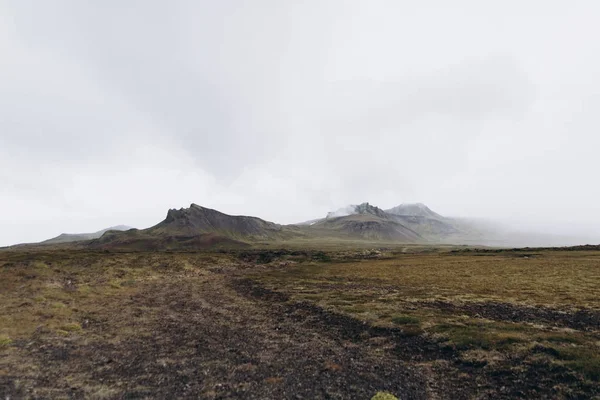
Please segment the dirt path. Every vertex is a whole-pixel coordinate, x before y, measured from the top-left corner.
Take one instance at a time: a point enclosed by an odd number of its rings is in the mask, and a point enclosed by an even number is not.
[[[307,319],[307,311],[297,310],[290,314],[284,305],[245,295],[232,287],[232,279],[225,274],[212,274],[198,279],[183,279],[149,285],[106,315],[90,316],[89,339],[69,340],[36,339],[20,345],[20,349],[35,368],[24,371],[15,370],[14,380],[3,376],[4,386],[0,392],[4,398],[38,397],[43,398],[67,397],[126,398],[162,398],[327,399],[369,399],[379,391],[389,391],[404,399],[422,399],[435,397],[420,369],[396,357],[383,341],[375,337],[358,346],[345,334],[336,339],[329,331],[321,332]],[[126,338],[110,333],[132,331]]]

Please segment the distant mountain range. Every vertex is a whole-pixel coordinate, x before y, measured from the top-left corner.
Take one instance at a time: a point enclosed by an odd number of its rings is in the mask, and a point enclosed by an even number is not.
[[[281,225],[251,216],[234,216],[194,204],[187,208],[169,210],[164,220],[151,228],[140,230],[124,226],[116,226],[93,233],[77,234],[64,234],[37,245],[69,245],[108,249],[136,249],[140,250],[185,249],[216,247],[243,247],[255,244],[282,243],[293,241],[318,244],[327,241],[350,241],[378,242],[384,244],[401,243],[486,245],[504,247],[533,246],[559,246],[585,243],[578,239],[546,234],[530,234],[503,229],[499,225],[473,220],[443,217],[422,203],[401,204],[385,211],[366,202],[358,205],[350,205],[329,213],[325,217],[290,225]]]
[[[287,242],[292,240],[307,241],[335,240],[340,241],[361,241],[391,243],[441,243],[456,235],[463,233],[459,225],[452,220],[443,217],[422,204],[403,204],[386,211],[367,203],[351,205],[330,213],[323,218],[292,225],[281,225],[250,216],[233,216],[194,204],[187,208],[169,210],[165,220],[150,228],[142,230],[130,230],[126,232],[109,232],[88,244],[94,247],[109,248],[159,249],[210,247],[241,247],[259,243]]]

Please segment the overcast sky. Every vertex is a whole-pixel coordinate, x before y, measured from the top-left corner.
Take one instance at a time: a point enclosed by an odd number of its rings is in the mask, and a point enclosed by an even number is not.
[[[386,209],[404,202],[423,202],[443,215],[493,218],[536,229],[600,231],[600,11],[599,1],[478,1],[280,0],[226,1],[55,1],[0,0],[0,245],[43,240],[64,232],[90,232],[121,223],[143,229],[163,220],[169,208],[188,207],[192,202],[233,214],[255,215],[282,224],[317,218],[346,204],[367,201]]]

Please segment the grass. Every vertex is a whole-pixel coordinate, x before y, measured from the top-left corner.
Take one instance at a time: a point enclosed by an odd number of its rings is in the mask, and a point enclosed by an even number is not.
[[[12,339],[5,335],[0,335],[0,349],[3,348],[9,347],[12,343]]]
[[[592,325],[587,330],[570,329],[540,320],[511,320],[510,312],[482,316],[468,310],[469,305],[507,304],[520,310],[557,310],[569,316],[575,309],[600,312],[600,252],[583,251],[577,252],[541,251],[529,258],[517,257],[510,253],[458,253],[414,247],[383,250],[375,254],[368,249],[352,248],[350,242],[347,247],[324,251],[290,251],[277,254],[248,253],[251,261],[240,260],[241,253],[104,253],[83,251],[0,252],[0,350],[7,355],[3,363],[34,369],[12,343],[43,336],[53,343],[96,340],[107,345],[148,337],[152,334],[145,322],[159,315],[169,316],[169,307],[179,307],[159,297],[141,306],[134,298],[152,285],[176,282],[204,282],[210,269],[233,268],[239,276],[247,276],[266,288],[286,293],[294,301],[305,301],[334,312],[351,316],[372,325],[402,331],[405,336],[423,336],[443,349],[455,351],[464,363],[475,366],[504,365],[510,360],[519,360],[519,369],[541,361],[570,370],[590,381],[600,381],[600,331]],[[324,364],[326,371],[339,372],[342,367],[331,361]],[[99,386],[85,392],[91,396],[97,391],[111,397],[111,392]],[[281,378],[273,375],[267,382],[275,386],[281,384]],[[247,272],[239,266],[253,265],[258,272]],[[88,324],[102,328],[89,329]]]
[[[441,342],[448,346],[461,350],[467,350],[472,349],[497,350],[506,349],[515,344],[527,342],[528,327],[524,327],[518,326],[522,329],[516,330],[511,326],[507,326],[501,323],[480,324],[475,321],[471,321],[466,324],[457,324],[445,323],[437,324],[430,329],[430,332],[439,333],[443,339]]]
[[[61,326],[61,330],[68,332],[78,332],[82,330],[83,329],[79,323],[68,323],[66,324]]]
[[[163,279],[170,275],[177,277],[183,274],[196,275],[199,269],[189,265],[199,264],[208,256],[204,254],[189,255],[185,254],[157,254],[143,255],[132,253],[119,253],[108,256],[99,252],[75,251],[62,251],[58,251],[0,253],[0,334],[15,339],[29,337],[41,327],[61,333],[85,333],[78,321],[83,321],[90,315],[104,315],[109,308],[139,291],[145,283]],[[214,254],[213,258],[218,262],[220,256]]]
[[[556,351],[556,358],[563,361],[565,365],[586,375],[590,380],[600,381],[600,352],[590,352],[590,350],[584,346],[572,347],[553,347]]]
[[[386,392],[378,392],[376,395],[371,398],[371,400],[397,400],[399,399],[390,393]]]
[[[510,252],[464,254],[442,251],[415,254],[392,251],[385,252],[377,259],[343,259],[334,255],[325,263],[298,264],[284,270],[275,270],[253,277],[263,285],[290,294],[294,299],[313,302],[323,307],[356,317],[372,324],[391,327],[397,326],[412,334],[422,334],[447,348],[470,355],[477,355],[484,364],[491,358],[519,357],[525,360],[537,357],[531,349],[538,345],[555,350],[554,355],[546,354],[552,362],[582,374],[588,379],[598,381],[600,366],[600,332],[555,328],[543,320],[511,320],[510,311],[499,310],[486,318],[468,310],[468,304],[505,304],[518,310],[552,309],[568,314],[577,310],[600,312],[600,252],[588,251],[571,252],[541,251],[527,258],[517,256]]]
[[[419,324],[420,323],[420,319],[412,316],[404,315],[399,315],[401,316],[396,316],[391,318],[392,323],[399,325],[415,324]]]
[[[0,252],[0,392],[6,389],[6,376],[25,377],[13,381],[13,388],[19,389],[19,382],[29,388],[36,383],[28,377],[43,371],[57,370],[60,366],[52,364],[54,356],[64,368],[71,368],[72,377],[68,375],[49,381],[49,385],[65,385],[78,388],[81,398],[115,398],[123,389],[104,385],[81,371],[79,367],[90,365],[90,354],[84,355],[69,350],[74,346],[78,348],[97,347],[96,355],[100,355],[112,347],[124,343],[142,343],[154,334],[156,320],[164,316],[169,305],[161,303],[163,299],[150,296],[151,304],[138,304],[132,299],[137,295],[146,295],[148,288],[157,284],[204,279],[207,266],[231,263],[231,256],[215,254],[114,253],[110,254],[88,251],[68,251],[55,250],[30,252]],[[44,398],[64,398],[51,389],[37,394]],[[26,347],[13,346],[13,343],[26,343]]]

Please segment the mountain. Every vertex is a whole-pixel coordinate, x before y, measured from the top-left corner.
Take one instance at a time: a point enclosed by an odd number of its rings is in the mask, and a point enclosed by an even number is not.
[[[301,226],[309,226],[319,222],[323,220],[323,218],[316,218],[318,219],[314,219],[297,223],[296,223],[292,225]]]
[[[445,219],[442,216],[434,212],[428,207],[422,203],[404,203],[400,205],[392,208],[385,211],[386,213],[395,215],[400,216],[405,216],[422,217],[438,219]]]
[[[384,238],[388,240],[411,241],[424,241],[436,243],[459,243],[471,239],[475,240],[481,237],[478,230],[465,222],[445,217],[435,212],[423,203],[404,203],[385,211],[368,203],[357,205],[351,205],[329,213],[326,217],[320,220],[313,220],[303,224],[315,228],[326,228],[331,231],[344,232],[348,235],[367,237],[373,239]],[[364,217],[368,214],[372,217]]]
[[[374,215],[381,218],[386,218],[387,216],[384,211],[377,207],[371,205],[367,202],[357,205],[351,205],[341,209],[335,212],[331,212],[327,215],[326,219],[348,216],[353,215],[360,215],[369,214]]]
[[[466,226],[453,219],[444,217],[433,211],[427,205],[420,203],[404,203],[400,205],[384,211],[388,214],[391,215],[399,222],[417,232],[422,236],[430,241],[437,242],[445,242],[454,240],[458,240],[460,236],[466,233],[465,230]]]
[[[498,243],[506,237],[494,235],[492,229],[482,229],[481,225],[464,220],[447,218],[435,212],[422,203],[404,204],[385,210],[365,202],[357,205],[350,205],[328,213],[326,217],[295,225],[281,225],[255,217],[230,215],[192,203],[189,208],[170,209],[163,221],[147,229],[139,230],[123,226],[112,227],[98,232],[85,234],[63,234],[41,244],[68,244],[72,242],[95,248],[140,250],[218,248],[245,247],[253,244],[279,242],[295,239],[301,239],[307,241],[324,239],[378,241],[405,243],[427,242],[432,243],[473,244]]]
[[[335,212],[328,213],[327,217],[310,224],[306,229],[309,234],[324,236],[370,240],[379,240],[396,241],[406,243],[419,242],[423,239],[418,233],[402,224],[393,216],[388,214],[379,208],[366,203],[358,205],[352,205],[339,210]]]
[[[194,204],[187,208],[169,210],[165,219],[158,224],[148,229],[123,232],[111,231],[89,243],[90,247],[109,249],[136,249],[140,250],[230,247],[243,247],[258,243],[277,242],[293,239],[320,240],[327,238],[339,239],[391,241],[405,243],[419,242],[423,240],[418,233],[398,222],[395,216],[389,215],[379,208],[366,203],[349,207],[349,215],[337,216],[330,214],[325,218],[302,225],[281,225],[252,216],[233,216]]]
[[[352,205],[328,213],[325,217],[293,225],[281,225],[251,216],[237,216],[225,214],[216,210],[193,204],[188,208],[170,209],[163,221],[147,229],[139,230],[120,225],[92,233],[76,234],[64,234],[41,243],[16,245],[20,247],[48,245],[83,248],[125,250],[191,250],[209,248],[229,248],[278,243],[284,244],[294,240],[298,243],[317,244],[327,240],[333,243],[337,240],[393,243],[416,243],[499,246],[504,247],[537,246],[555,246],[578,243],[591,242],[586,239],[565,237],[561,235],[534,233],[511,229],[495,223],[470,219],[445,217],[435,212],[422,203],[402,204],[385,211],[368,203]]]
[[[281,225],[250,216],[234,216],[222,213],[216,210],[203,207],[192,203],[188,209],[170,209],[165,220],[153,227],[144,231],[152,235],[193,235],[211,233],[239,239],[250,239],[267,240],[280,239],[294,234],[289,229]]]
[[[258,241],[279,241],[302,235],[299,228],[294,226],[285,226],[266,221],[256,217],[246,216],[232,216],[213,209],[206,208],[192,203],[189,208],[173,209],[169,210],[165,219],[155,226],[142,230],[134,230],[126,232],[110,232],[98,239],[90,243],[92,247],[113,248],[159,249],[190,248],[219,247],[243,247]]]
[[[119,225],[112,227],[108,228],[92,233],[84,233],[70,234],[64,233],[54,238],[41,242],[41,244],[56,244],[73,242],[90,240],[99,238],[107,232],[110,231],[126,231],[132,229],[131,227],[123,225]]]

